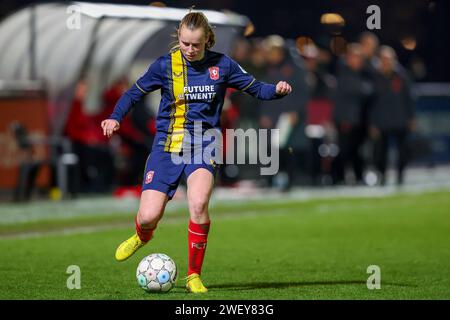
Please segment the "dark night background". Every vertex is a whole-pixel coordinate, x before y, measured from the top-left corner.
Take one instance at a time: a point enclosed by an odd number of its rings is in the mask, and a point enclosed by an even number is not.
[[[342,31],[342,36],[348,41],[355,41],[360,33],[367,30],[366,21],[369,16],[366,12],[368,5],[377,4],[381,10],[381,30],[373,30],[379,37],[382,44],[390,45],[396,49],[401,63],[408,67],[412,59],[419,59],[423,61],[427,69],[426,75],[421,81],[445,82],[450,80],[450,45],[449,40],[450,20],[447,16],[450,12],[450,2],[442,0],[399,0],[395,1],[337,0],[294,1],[280,0],[271,1],[267,0],[255,1],[231,0],[182,0],[178,1],[166,0],[165,4],[170,7],[187,8],[194,5],[199,9],[230,10],[247,16],[255,26],[255,32],[251,37],[264,36],[271,34],[278,34],[288,38],[296,38],[300,36],[309,36],[315,41],[329,41],[324,36],[326,32],[320,22],[321,14],[329,12],[339,13],[345,19],[346,24]],[[42,3],[42,1],[2,0],[0,4],[0,19],[17,10],[29,4],[36,3]],[[406,50],[399,41],[406,37],[412,37],[416,39],[417,45],[414,51]],[[89,1],[96,2],[121,3],[147,5],[152,1],[137,1],[111,0],[109,1]]]

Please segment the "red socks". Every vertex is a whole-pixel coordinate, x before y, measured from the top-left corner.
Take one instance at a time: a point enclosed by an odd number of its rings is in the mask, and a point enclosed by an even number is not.
[[[207,239],[209,231],[210,226],[210,222],[203,224],[196,224],[190,220],[188,233],[189,255],[188,275],[194,273],[201,274],[201,270],[205,254],[207,243]],[[153,233],[156,228],[145,228],[139,224],[136,216],[135,223],[136,231],[141,241],[147,242],[152,239]]]
[[[194,273],[201,274],[201,270],[206,249],[207,241],[208,234],[210,226],[210,222],[203,224],[197,224],[191,221],[190,219],[188,233],[189,255],[188,275]]]
[[[138,219],[136,215],[135,222],[135,224],[136,232],[142,242],[147,242],[152,238],[153,234],[153,231],[157,228],[147,228],[142,226],[138,223]]]

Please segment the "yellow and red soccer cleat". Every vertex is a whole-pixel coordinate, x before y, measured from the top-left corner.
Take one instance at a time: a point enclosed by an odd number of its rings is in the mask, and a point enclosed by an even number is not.
[[[195,293],[204,293],[208,292],[208,290],[203,284],[198,273],[193,273],[186,278],[186,288],[188,292]]]
[[[120,244],[116,251],[115,256],[116,260],[119,261],[123,261],[127,259],[133,255],[137,250],[146,244],[146,242],[141,241],[138,235],[136,234],[135,234]]]

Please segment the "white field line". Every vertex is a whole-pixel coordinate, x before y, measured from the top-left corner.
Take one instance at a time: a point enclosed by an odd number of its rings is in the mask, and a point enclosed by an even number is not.
[[[131,219],[129,223],[116,223],[92,226],[72,227],[63,228],[59,230],[39,231],[27,231],[14,233],[12,234],[0,235],[0,240],[13,239],[19,239],[38,238],[50,236],[60,236],[78,234],[86,234],[119,229],[129,228],[132,233],[134,230],[134,223]],[[292,208],[286,208],[282,209],[279,209],[268,212],[253,211],[245,211],[237,213],[226,213],[220,214],[213,218],[214,221],[227,220],[237,220],[258,218],[264,216],[268,216],[288,214],[292,213]],[[186,224],[187,228],[188,216],[183,217],[179,216],[169,216],[164,218],[160,223],[173,225],[180,224]]]
[[[271,190],[241,190],[217,188],[214,192],[210,204],[210,210],[214,219],[240,219],[245,217],[252,218],[270,214],[283,213],[292,213],[292,209],[287,208],[268,212],[245,211],[231,214],[220,214],[214,217],[214,208],[219,207],[232,210],[244,205],[261,204],[267,203],[273,205],[279,203],[286,204],[304,202],[320,199],[357,198],[382,198],[399,195],[415,195],[430,192],[450,190],[450,168],[446,167],[430,170],[415,170],[409,177],[409,183],[400,188],[390,185],[383,187],[336,187],[315,189],[311,188],[297,188],[288,193],[281,193]],[[1,204],[0,209],[0,225],[9,225],[47,220],[63,220],[75,217],[99,217],[107,215],[117,215],[134,214],[138,207],[138,199],[115,199],[111,197],[97,197],[57,202],[43,201],[32,202],[27,204]],[[99,226],[71,227],[53,231],[34,232],[30,231],[0,236],[0,239],[13,238],[23,238],[82,233],[89,233],[118,228],[132,227],[133,222],[128,223],[111,223]],[[178,223],[177,221],[187,221],[187,205],[185,200],[170,201],[167,207],[165,216],[163,221],[170,223]],[[314,213],[325,214],[332,213],[343,210],[356,209],[363,210],[372,208],[366,204],[348,206],[344,204],[322,204],[313,209]],[[174,214],[181,209],[186,211],[186,219]],[[405,198],[405,204],[409,201]]]
[[[245,204],[266,203],[270,204],[296,202],[303,202],[317,199],[352,198],[380,198],[404,194],[408,195],[421,194],[427,192],[450,190],[450,179],[445,181],[414,184],[399,188],[395,186],[377,187],[338,187],[314,189],[310,188],[297,188],[288,193],[281,193],[271,190],[252,190],[247,192],[242,190],[230,190],[221,188],[215,189],[210,203],[210,209],[214,210],[216,206],[233,209]],[[63,220],[76,217],[95,217],[131,214],[137,213],[139,203],[137,199],[115,199],[111,197],[103,197],[74,200],[67,200],[59,202],[41,201],[24,204],[1,204],[0,209],[0,225],[12,225],[18,223],[26,223],[47,220]],[[166,214],[171,214],[180,209],[188,211],[186,200],[170,201],[166,208]]]
[[[25,231],[10,234],[0,235],[0,240],[13,239],[21,239],[38,238],[52,236],[61,236],[79,234],[85,234],[129,228],[132,233],[134,229],[134,223],[131,218],[129,222],[121,223],[110,223],[102,225],[88,226],[78,226],[62,228],[58,230],[36,231]],[[221,213],[214,216],[214,210],[210,210],[210,214],[213,221],[239,220],[246,219],[257,219],[265,216],[301,215],[301,210],[295,210],[291,207],[286,207],[273,210],[263,211],[253,210],[241,211],[233,213]],[[373,210],[373,206],[363,202],[361,203],[343,204],[345,203],[320,204],[308,209],[307,214],[315,214],[319,215],[328,214],[332,214],[357,210],[361,212]],[[167,224],[171,225],[184,224],[188,224],[188,214],[184,216],[177,216],[165,215],[161,221],[162,224]],[[395,202],[396,207],[403,207],[411,204],[406,198]],[[377,203],[377,209],[389,208],[392,204],[381,203]]]

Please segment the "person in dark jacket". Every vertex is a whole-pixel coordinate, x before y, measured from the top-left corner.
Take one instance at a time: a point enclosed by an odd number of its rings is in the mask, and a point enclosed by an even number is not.
[[[259,116],[259,124],[261,129],[279,129],[279,142],[272,141],[272,135],[268,144],[278,149],[280,158],[280,171],[274,176],[266,176],[267,182],[270,186],[278,188],[283,191],[288,191],[293,185],[299,174],[299,164],[301,160],[301,154],[307,147],[308,142],[304,133],[306,105],[308,94],[306,80],[306,74],[301,56],[297,53],[290,51],[294,44],[277,35],[272,35],[265,38],[264,43],[266,51],[266,74],[261,78],[264,83],[281,76],[292,85],[292,88],[298,88],[282,100],[278,100],[275,108],[273,105],[268,104],[264,101],[260,101]]]
[[[368,77],[373,78],[377,72],[377,67],[376,67],[379,63],[378,55],[379,46],[379,42],[378,38],[374,33],[370,32],[364,32],[360,35],[359,42],[361,45],[362,52],[364,59],[363,73]]]
[[[382,185],[385,183],[385,175],[387,163],[388,145],[391,140],[396,143],[394,145],[398,155],[396,167],[397,171],[397,183],[402,185],[404,171],[407,161],[408,154],[407,147],[407,139],[409,132],[415,129],[414,110],[413,102],[410,87],[410,81],[403,68],[396,67],[397,63],[396,52],[390,47],[381,45],[379,54],[380,62],[375,83],[376,97],[373,105],[369,112],[370,136],[374,142],[374,161],[381,177],[380,181]]]
[[[362,74],[365,80],[373,84],[378,73],[377,67],[379,64],[378,51],[380,46],[378,37],[373,32],[365,31],[359,36],[359,42],[361,45],[364,61],[362,70]],[[373,91],[373,94],[367,95],[362,104],[361,117],[361,124],[364,129],[362,138],[364,142],[364,146],[363,149],[367,152],[363,156],[366,169],[372,169],[374,165],[373,158],[370,153],[370,149],[371,143],[369,134],[368,113],[375,100],[375,95]]]
[[[308,44],[303,46],[301,53],[304,59],[307,72],[306,81],[309,94],[309,98],[306,105],[306,126],[305,130],[308,137],[310,147],[303,161],[307,163],[307,169],[310,174],[312,186],[327,183],[327,178],[330,174],[331,164],[335,156],[332,152],[331,149],[335,142],[335,132],[332,123],[332,117],[333,103],[332,98],[335,92],[337,83],[335,77],[327,72],[327,69],[320,66],[319,49],[313,44]],[[326,153],[322,150],[331,150]]]
[[[333,116],[338,134],[338,138],[339,154],[334,163],[333,176],[334,183],[344,182],[345,178],[345,171],[348,166],[351,166],[357,183],[362,183],[364,163],[360,153],[361,146],[364,143],[365,131],[362,121],[362,110],[364,102],[373,90],[373,86],[362,73],[364,60],[361,45],[356,43],[348,44],[345,59],[338,65],[337,76],[337,87],[335,99],[335,107]]]

